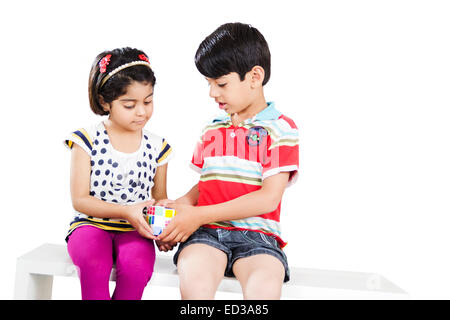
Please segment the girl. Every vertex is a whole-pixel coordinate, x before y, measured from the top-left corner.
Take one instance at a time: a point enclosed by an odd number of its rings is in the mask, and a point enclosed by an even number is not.
[[[112,265],[116,264],[116,285],[112,299],[141,299],[145,287],[152,275],[155,258],[154,239],[151,228],[142,215],[143,208],[153,204],[155,199],[167,199],[166,186],[167,164],[172,155],[172,149],[164,139],[143,129],[153,112],[153,92],[156,79],[145,53],[139,50],[130,48],[121,48],[99,54],[92,65],[89,80],[89,100],[92,111],[99,115],[108,115],[107,119],[93,126],[76,130],[65,139],[65,145],[71,149],[71,195],[73,206],[76,212],[66,239],[69,253],[74,263],[78,268],[81,285],[82,299],[111,299],[109,289],[109,281]]]

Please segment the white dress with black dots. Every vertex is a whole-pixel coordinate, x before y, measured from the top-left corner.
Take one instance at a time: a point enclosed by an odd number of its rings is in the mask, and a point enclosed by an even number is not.
[[[154,184],[153,180],[158,166],[166,164],[173,155],[171,146],[162,138],[146,130],[143,130],[141,145],[135,153],[125,153],[115,150],[110,142],[108,134],[103,122],[99,124],[74,131],[64,140],[64,144],[71,149],[75,143],[82,147],[91,157],[90,195],[107,202],[125,205],[140,203],[151,199],[151,190]],[[85,225],[91,225],[105,230],[124,231],[134,230],[132,226],[125,220],[116,219],[96,218],[80,212],[75,212],[75,219],[71,222],[69,232],[66,239],[78,227]]]

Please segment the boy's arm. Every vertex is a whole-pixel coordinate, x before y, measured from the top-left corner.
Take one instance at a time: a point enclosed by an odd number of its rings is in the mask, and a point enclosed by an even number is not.
[[[198,183],[191,188],[189,192],[188,192],[183,196],[174,201],[177,203],[184,204],[194,206],[197,204],[199,195],[198,187]]]
[[[74,143],[71,153],[71,162],[70,187],[72,202],[74,209],[87,215],[99,218],[105,218],[126,219],[142,236],[153,239],[155,238],[150,227],[146,222],[142,215],[142,209],[146,206],[154,204],[154,200],[148,202],[135,205],[127,206],[116,204],[108,203],[90,195],[90,172],[91,168],[89,155],[80,147]]]
[[[198,215],[201,220],[202,224],[206,224],[221,221],[243,219],[274,211],[278,207],[289,179],[289,173],[285,172],[266,178],[263,182],[261,189],[244,195],[235,199],[222,203],[208,206],[198,207]]]
[[[186,194],[176,200],[164,199],[163,200],[159,199],[155,205],[159,206],[170,207],[173,203],[184,204],[194,206],[197,204],[199,195],[198,187],[198,183],[192,187]]]
[[[283,172],[267,178],[263,181],[261,189],[244,195],[235,199],[219,204],[207,206],[194,207],[179,203],[172,203],[167,206],[177,210],[178,213],[172,221],[158,238],[165,241],[172,241],[183,242],[197,229],[202,225],[219,221],[234,220],[255,216],[274,211],[280,203],[283,194],[289,180],[289,172]]]

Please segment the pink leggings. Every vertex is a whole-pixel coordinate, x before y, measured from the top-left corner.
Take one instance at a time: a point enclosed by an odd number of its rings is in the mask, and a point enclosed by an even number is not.
[[[153,241],[140,236],[137,231],[119,232],[107,231],[91,226],[82,226],[73,231],[68,240],[68,253],[77,267],[81,285],[82,300],[110,300],[109,281],[111,271],[114,261],[116,265],[116,285],[112,300],[137,300],[142,298],[143,291],[152,275],[155,259],[155,250]]]

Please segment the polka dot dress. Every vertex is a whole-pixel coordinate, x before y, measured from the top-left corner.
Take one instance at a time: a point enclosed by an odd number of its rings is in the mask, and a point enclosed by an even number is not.
[[[74,132],[63,142],[71,149],[75,142],[91,156],[91,170],[90,195],[107,202],[124,205],[128,205],[146,201],[151,199],[151,190],[154,184],[153,180],[158,167],[168,162],[172,155],[172,150],[170,146],[164,139],[145,130],[143,132],[140,148],[135,153],[124,153],[114,149],[111,143],[105,126],[101,123],[88,129],[81,129]],[[130,225],[125,220],[96,218],[77,212],[74,220],[71,225],[70,234],[77,226],[88,224],[111,230],[116,230],[121,228],[130,229]]]

